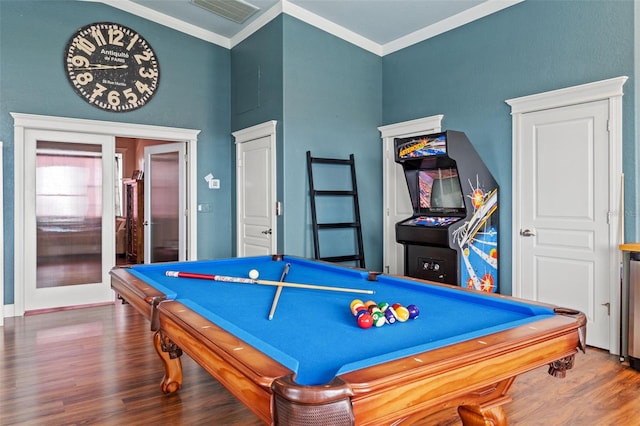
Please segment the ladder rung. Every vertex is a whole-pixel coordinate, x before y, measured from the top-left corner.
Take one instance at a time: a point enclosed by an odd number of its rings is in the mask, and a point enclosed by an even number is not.
[[[351,160],[349,159],[334,159],[328,158],[312,157],[311,160],[312,163],[327,164],[351,165]]]
[[[358,222],[350,222],[348,223],[328,223],[318,224],[318,228],[321,229],[325,229],[344,228],[355,228],[360,227],[360,223]]]
[[[354,196],[356,195],[356,191],[350,190],[314,190],[313,192],[315,196],[328,196],[326,195],[335,196]]]
[[[360,255],[347,255],[343,256],[323,257],[319,258],[321,260],[329,262],[337,263],[349,261],[359,261],[363,259],[364,258]]]

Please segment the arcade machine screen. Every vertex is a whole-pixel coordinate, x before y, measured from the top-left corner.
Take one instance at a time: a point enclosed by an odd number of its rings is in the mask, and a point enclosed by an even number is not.
[[[464,203],[463,194],[456,168],[440,168],[429,170],[422,170],[410,171],[417,176],[416,183],[417,201],[415,216],[405,221],[404,225],[442,227],[446,227],[459,220],[464,216]],[[450,216],[446,214],[456,214],[456,216]]]

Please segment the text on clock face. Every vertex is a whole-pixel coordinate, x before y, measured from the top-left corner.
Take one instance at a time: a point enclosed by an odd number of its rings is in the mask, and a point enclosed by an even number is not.
[[[123,111],[135,109],[145,104],[157,88],[159,77],[159,66],[153,51],[146,41],[138,34],[124,26],[108,23],[98,23],[80,29],[68,44],[66,60],[68,76],[75,90],[89,102],[101,108],[114,111]]]

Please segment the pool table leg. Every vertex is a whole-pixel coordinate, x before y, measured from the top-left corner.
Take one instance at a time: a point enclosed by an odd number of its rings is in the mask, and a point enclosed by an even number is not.
[[[507,422],[506,415],[502,407],[503,406],[491,406],[483,409],[480,405],[463,405],[458,407],[458,413],[464,426],[507,426]]]
[[[161,383],[161,388],[164,393],[172,393],[178,391],[181,387],[183,379],[181,362],[180,357],[182,354],[182,350],[172,341],[160,331],[157,331],[154,335],[154,346],[164,365],[165,369],[165,374]]]

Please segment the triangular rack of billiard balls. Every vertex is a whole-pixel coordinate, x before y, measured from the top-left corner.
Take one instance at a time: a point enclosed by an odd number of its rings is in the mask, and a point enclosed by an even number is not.
[[[356,318],[358,326],[365,329],[373,327],[380,327],[386,324],[393,324],[397,322],[404,322],[410,319],[417,319],[419,315],[419,308],[415,305],[411,304],[406,307],[398,303],[391,305],[386,302],[377,303],[371,300],[364,302],[359,299],[354,299],[350,305],[351,312]]]

